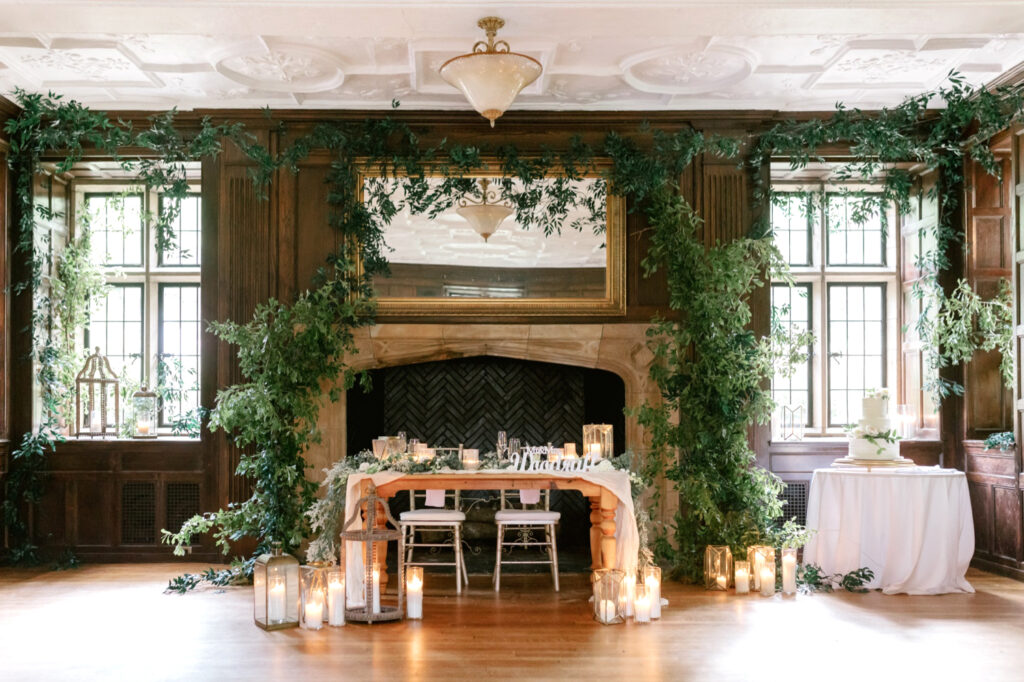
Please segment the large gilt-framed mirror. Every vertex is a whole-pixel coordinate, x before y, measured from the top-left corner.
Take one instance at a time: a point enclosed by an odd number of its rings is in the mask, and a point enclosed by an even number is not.
[[[443,210],[416,212],[409,208],[400,179],[383,177],[371,168],[358,178],[363,201],[373,204],[374,188],[388,182],[389,199],[400,209],[384,227],[385,254],[391,272],[373,278],[378,304],[378,317],[510,317],[541,316],[556,317],[617,316],[625,313],[625,201],[608,193],[598,165],[593,172],[574,179],[544,178],[531,188],[541,192],[557,186],[563,197],[568,187],[574,197],[566,213],[540,226],[535,215],[544,212],[543,204],[532,212],[532,220],[508,198],[524,188],[518,180],[504,180],[496,163],[463,175],[467,191],[458,193]],[[432,191],[445,182],[445,176],[428,170],[426,179]]]

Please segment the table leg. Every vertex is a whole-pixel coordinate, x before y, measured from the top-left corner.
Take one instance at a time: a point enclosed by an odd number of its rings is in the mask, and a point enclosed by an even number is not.
[[[591,523],[590,536],[590,544],[592,559],[591,569],[595,570],[602,567],[601,554],[601,539],[602,535],[601,528],[602,517],[601,513],[600,504],[601,498],[598,494],[597,496],[588,497],[591,509],[590,518]]]
[[[615,534],[616,530],[615,515],[618,504],[618,498],[609,491],[603,489],[600,500],[600,514],[602,518],[600,525],[601,537],[601,556],[603,568],[616,568],[616,543]]]

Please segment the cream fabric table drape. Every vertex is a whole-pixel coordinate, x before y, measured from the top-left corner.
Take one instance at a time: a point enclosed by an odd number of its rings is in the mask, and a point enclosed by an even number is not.
[[[845,573],[866,565],[876,576],[869,586],[890,594],[928,595],[955,592],[975,592],[964,577],[974,550],[974,530],[967,482],[964,473],[957,470],[919,467],[907,469],[864,469],[852,468],[817,469],[813,474],[808,501],[807,527],[815,532],[804,549],[804,563],[818,564],[827,573]]]
[[[553,478],[580,478],[609,490],[618,500],[615,515],[616,567],[627,572],[635,572],[638,558],[639,540],[628,471],[601,469],[581,472],[565,471],[531,472]],[[346,519],[351,518],[355,511],[359,495],[360,483],[368,478],[378,487],[402,478],[408,474],[392,471],[385,471],[373,474],[353,474],[349,476],[346,495]],[[359,576],[363,574],[363,557],[355,543],[348,543],[352,545],[346,553],[346,575]],[[509,470],[495,470],[459,471],[441,470],[439,474],[456,474],[470,476],[477,474],[505,474],[516,478],[517,472]],[[349,599],[358,599],[362,588],[361,583],[346,580],[346,591]]]

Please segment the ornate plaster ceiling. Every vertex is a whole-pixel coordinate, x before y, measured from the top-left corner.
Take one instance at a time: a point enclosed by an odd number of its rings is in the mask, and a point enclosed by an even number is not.
[[[1024,13],[1020,3],[1007,0],[881,0],[814,2],[795,0],[648,2],[553,0],[512,3],[404,0],[370,2],[222,0],[151,2],[120,0],[0,0],[0,90],[56,91],[94,106],[112,109],[237,107],[316,108],[388,108],[394,99],[412,109],[467,109],[465,99],[437,76],[438,65],[468,49],[481,35],[475,24],[480,15],[499,14],[508,22],[499,36],[544,64],[544,75],[520,95],[514,109],[829,109],[838,101],[867,108],[890,104],[940,84],[954,68],[975,84],[990,81],[1024,60]]]

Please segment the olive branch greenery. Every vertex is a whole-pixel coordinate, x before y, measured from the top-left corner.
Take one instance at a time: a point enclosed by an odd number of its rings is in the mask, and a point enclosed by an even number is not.
[[[250,477],[254,486],[250,499],[194,518],[163,538],[180,552],[208,532],[227,554],[233,541],[251,535],[264,548],[272,537],[293,552],[308,535],[315,485],[307,479],[304,452],[321,438],[316,423],[320,408],[365,377],[346,362],[356,351],[354,330],[373,322],[372,276],[387,270],[385,227],[402,210],[433,216],[476,188],[472,171],[493,170],[503,197],[515,204],[524,227],[549,232],[602,225],[603,196],[581,192],[576,180],[590,173],[604,178],[601,190],[624,196],[650,225],[651,246],[643,267],[667,273],[670,316],[653,321],[648,337],[654,357],[651,372],[662,401],[636,407],[633,413],[651,436],[651,453],[644,458],[643,477],[665,474],[684,502],[672,529],[661,529],[654,545],[683,578],[697,578],[704,544],[795,543],[802,530],[783,519],[780,479],[756,466],[747,439],[750,424],[768,421],[773,407],[768,382],[776,365],[798,360],[805,345],[775,334],[759,338],[751,329],[750,296],[771,279],[787,277],[771,238],[769,203],[775,200],[765,169],[772,159],[784,158],[794,170],[827,158],[831,145],[845,145],[851,157],[834,171],[838,180],[875,182],[871,192],[857,194],[864,215],[891,204],[906,212],[919,189],[905,161],[937,173],[930,197],[943,200],[934,233],[937,247],[919,257],[927,276],[915,295],[928,303],[918,330],[931,352],[937,390],[944,396],[957,389],[936,372],[955,356],[944,356],[937,318],[948,306],[937,275],[950,267],[949,247],[964,238],[955,218],[965,158],[996,174],[999,167],[984,141],[1021,118],[1022,100],[1019,89],[974,90],[953,74],[949,86],[882,111],[866,113],[841,107],[828,119],[786,122],[741,137],[707,136],[691,128],[673,132],[644,128],[627,136],[612,130],[596,145],[573,136],[563,148],[520,150],[510,143],[493,147],[440,143],[426,146],[412,127],[389,116],[350,123],[324,122],[296,135],[281,125],[279,151],[272,153],[237,123],[214,123],[207,118],[178,130],[174,111],[152,117],[143,130],[54,95],[16,93],[22,112],[7,123],[19,218],[18,252],[30,260],[31,277],[18,290],[39,297],[47,249],[33,249],[37,219],[48,218],[32,201],[32,178],[45,157],[57,155],[56,171],[69,171],[89,147],[116,160],[145,186],[169,196],[157,219],[158,248],[173,244],[174,199],[187,193],[186,164],[216,155],[230,142],[252,161],[252,180],[264,188],[278,172],[295,172],[314,149],[330,153],[329,222],[343,237],[308,289],[287,302],[272,299],[259,305],[250,322],[219,321],[209,328],[235,347],[244,382],[221,390],[209,421],[210,430],[223,430],[243,452],[236,474]],[[735,160],[749,169],[755,188],[755,218],[745,239],[706,245],[700,218],[682,195],[678,178],[701,154]],[[42,495],[45,456],[59,440],[54,415],[58,414],[48,309],[33,306],[33,347],[44,397],[44,419],[13,454],[12,474],[6,479],[5,521],[24,548],[30,542],[18,509]],[[566,226],[570,211],[587,216]]]

